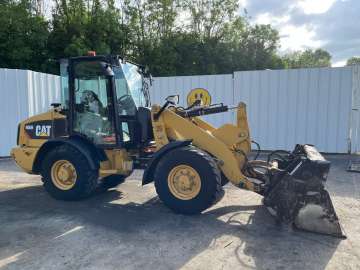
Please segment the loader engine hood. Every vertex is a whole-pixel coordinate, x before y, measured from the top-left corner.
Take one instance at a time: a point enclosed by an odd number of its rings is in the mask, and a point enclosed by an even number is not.
[[[42,145],[52,138],[57,137],[63,137],[67,136],[67,124],[65,116],[55,109],[52,109],[47,112],[33,116],[23,121],[18,125],[17,144],[18,146],[11,150],[11,155],[14,159],[17,165],[25,171],[29,173],[34,173],[33,166],[38,152]]]
[[[51,138],[58,137],[67,136],[67,123],[65,115],[64,115],[54,109],[47,112],[33,116],[21,122],[18,127],[17,144],[21,146],[24,145],[38,145],[39,141],[45,141]],[[35,139],[37,141],[31,141]]]

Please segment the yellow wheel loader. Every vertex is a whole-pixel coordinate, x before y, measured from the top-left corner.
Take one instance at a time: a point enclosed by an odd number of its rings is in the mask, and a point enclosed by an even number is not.
[[[56,199],[65,200],[76,200],[91,196],[100,182],[110,187],[121,183],[136,168],[144,168],[143,185],[154,182],[158,194],[163,203],[177,213],[190,214],[201,213],[222,198],[224,192],[222,186],[229,181],[237,187],[258,193],[264,197],[263,202],[279,222],[290,224],[297,228],[344,238],[339,222],[328,193],[324,188],[330,164],[312,145],[297,145],[292,152],[282,151],[275,151],[269,154],[267,160],[250,160],[251,142],[245,104],[241,103],[233,109],[237,109],[237,122],[216,128],[200,118],[204,115],[220,113],[231,109],[227,105],[219,104],[203,106],[197,100],[188,109],[177,105],[178,96],[169,96],[163,105],[154,105],[149,109],[148,73],[145,68],[113,55],[101,56],[92,55],[61,60],[61,72],[62,104],[52,104],[52,109],[48,112],[34,116],[20,123],[18,129],[17,147],[12,150],[12,156],[20,167],[29,173],[41,175],[45,189]]]

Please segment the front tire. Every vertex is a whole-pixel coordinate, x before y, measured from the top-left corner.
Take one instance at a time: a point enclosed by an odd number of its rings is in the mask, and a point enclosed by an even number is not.
[[[56,199],[69,201],[82,199],[88,197],[93,194],[97,186],[98,175],[98,171],[92,169],[86,157],[74,147],[65,144],[57,147],[50,151],[45,157],[42,163],[42,171],[41,173],[44,186],[47,192]]]
[[[214,204],[222,198],[224,194],[221,184],[221,175],[216,163],[210,155],[201,150],[191,146],[188,146],[175,149],[166,154],[159,162],[155,172],[155,187],[159,197],[163,202],[167,206],[175,212],[183,214],[196,214],[200,213]]]

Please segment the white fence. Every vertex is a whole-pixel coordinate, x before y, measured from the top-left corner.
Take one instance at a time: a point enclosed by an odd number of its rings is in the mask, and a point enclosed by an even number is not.
[[[234,100],[233,91],[233,82],[232,75],[226,74],[228,75],[213,75],[191,76],[165,77],[155,77],[150,93],[152,104],[163,104],[166,97],[170,95],[179,94],[180,96],[180,105],[186,106],[187,93],[194,88],[204,88],[208,90],[212,98],[212,103],[218,103],[222,102],[225,104],[233,104]],[[219,126],[225,123],[234,122],[235,112],[225,112],[227,113],[215,114],[210,116],[206,116],[203,118],[216,126]]]
[[[0,156],[9,156],[10,151],[16,144],[17,130],[17,126],[19,122],[31,116],[48,110],[52,102],[60,101],[60,82],[58,76],[23,70],[7,69],[0,69],[0,113],[1,117],[0,122]]]
[[[156,78],[151,91],[152,101],[161,104],[166,96],[177,93],[181,95],[180,104],[186,106],[186,96],[191,89],[202,87],[208,90],[212,96],[212,103],[235,104],[243,100],[248,106],[248,114],[252,138],[259,142],[263,150],[284,149],[291,150],[298,143],[310,143],[316,145],[320,151],[334,153],[360,152],[360,112],[356,110],[359,106],[355,108],[354,101],[360,95],[360,75],[356,67],[344,67],[342,68],[327,68],[236,72],[232,75],[218,75],[167,77]],[[207,116],[207,120],[215,126],[219,126],[227,122],[235,122],[235,112],[230,112],[223,114]]]
[[[316,145],[320,151],[338,153],[347,152],[349,147],[349,137],[352,91],[351,68],[341,68],[301,69],[289,70],[246,72],[235,72],[234,85],[235,97],[248,103],[249,119],[253,138],[261,144],[263,148],[271,150],[279,148],[289,150],[297,143],[308,143]]]
[[[360,152],[360,65],[353,67],[352,78],[352,87],[353,91],[352,96],[352,105],[351,126],[350,134],[351,140],[351,147],[353,152]]]
[[[151,91],[152,102],[162,104],[166,96],[173,94],[180,94],[180,104],[185,106],[187,93],[192,89],[201,87],[207,89],[211,93],[213,103],[236,104],[240,101],[246,102],[248,106],[248,113],[252,138],[260,143],[263,150],[284,149],[290,149],[297,143],[311,143],[316,145],[320,151],[336,153],[360,152],[360,65],[355,67],[308,69],[255,71],[237,72],[233,74],[194,76],[166,77],[155,78]],[[11,148],[16,144],[17,124],[22,120],[49,109],[51,103],[60,100],[60,81],[58,76],[29,71],[19,70],[0,69],[0,125],[0,156],[8,156]],[[230,122],[235,122],[235,111],[207,116],[206,120],[217,126]]]

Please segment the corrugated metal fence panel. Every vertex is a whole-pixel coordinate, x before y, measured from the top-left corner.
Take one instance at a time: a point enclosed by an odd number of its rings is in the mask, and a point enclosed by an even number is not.
[[[352,142],[351,147],[352,145],[352,152],[357,153],[355,152],[360,152],[360,65],[356,65],[358,66],[353,66],[353,89],[352,87],[353,94],[352,115],[352,121],[351,134]]]
[[[0,123],[0,156],[9,156],[10,148],[16,144],[17,130],[17,126],[20,121],[26,118],[28,114],[27,85],[27,71],[6,69],[0,69],[0,92],[1,96],[0,101],[0,114],[1,118]]]
[[[60,82],[58,76],[23,70],[7,69],[0,69],[0,92],[1,96],[0,103],[0,113],[1,117],[0,124],[0,156],[9,156],[11,148],[16,145],[17,129],[18,123],[32,115],[47,111],[50,107],[50,103],[57,101],[60,101]]]
[[[349,139],[351,119],[351,105],[354,80],[360,84],[360,77],[353,78],[353,68],[349,67],[342,68],[327,68],[255,71],[235,72],[234,76],[230,75],[185,76],[177,77],[166,77],[156,78],[151,90],[152,102],[162,104],[166,96],[173,94],[180,94],[180,105],[186,105],[186,97],[190,90],[199,87],[207,89],[212,96],[213,103],[222,102],[226,104],[235,104],[241,100],[248,104],[248,113],[252,138],[259,142],[264,150],[285,149],[291,150],[296,143],[311,143],[316,145],[321,152],[347,153],[349,149]],[[229,113],[207,116],[206,120],[218,127],[226,123],[235,121],[235,112],[227,112]],[[353,149],[360,149],[360,115],[356,115],[356,123],[352,125],[357,127],[356,140],[352,143]]]
[[[350,121],[352,77],[351,67],[341,68],[299,69],[289,70],[279,70],[235,72],[234,77],[234,86],[235,100],[241,100],[248,104],[248,114],[252,138],[259,142],[264,150],[284,149],[291,150],[296,143],[308,143],[315,144],[320,151],[329,152],[344,153],[348,151],[348,134]]]
[[[212,103],[228,103],[233,100],[233,80],[231,74],[226,74],[224,75],[213,75],[191,76],[165,77],[158,77],[154,79],[154,83],[150,90],[151,99],[153,104],[163,104],[167,96],[178,94],[180,95],[180,106],[187,106],[187,96],[190,91],[195,88],[204,88],[209,91],[212,98]],[[218,127],[224,123],[234,122],[234,112],[228,112],[226,113],[213,115],[204,117],[205,120]]]
[[[51,103],[60,102],[61,100],[60,81],[60,77],[55,75],[47,74],[36,72],[28,71],[28,85],[29,107],[29,116],[35,115],[46,111],[50,109]]]

